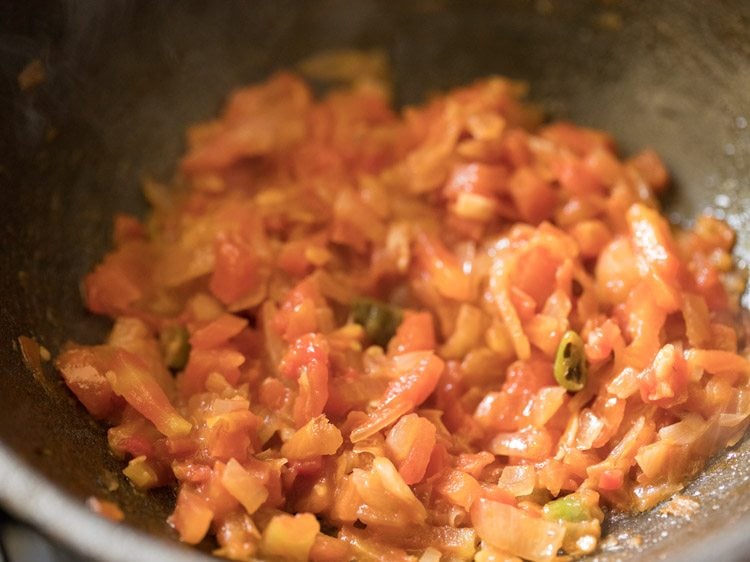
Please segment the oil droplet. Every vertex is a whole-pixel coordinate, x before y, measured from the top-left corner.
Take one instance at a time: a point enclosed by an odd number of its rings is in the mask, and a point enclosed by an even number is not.
[[[718,207],[726,209],[730,206],[731,200],[729,196],[725,194],[717,194],[714,199],[714,204]]]

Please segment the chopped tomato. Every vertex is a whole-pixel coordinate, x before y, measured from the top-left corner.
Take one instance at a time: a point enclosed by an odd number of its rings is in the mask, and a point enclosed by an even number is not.
[[[108,350],[106,354],[109,369],[106,373],[106,377],[115,393],[121,396],[136,410],[155,425],[160,432],[169,437],[177,437],[184,436],[192,430],[192,424],[181,416],[172,405],[154,377],[149,373],[141,360],[136,356],[124,350]]]
[[[257,259],[249,243],[227,234],[219,234],[214,245],[215,264],[209,284],[212,293],[225,304],[231,304],[247,294],[258,284],[257,267]]]
[[[56,361],[56,367],[60,370],[67,385],[70,389],[93,416],[99,419],[103,419],[122,409],[123,401],[115,393],[105,375],[107,367],[105,359],[97,352],[97,348],[71,347],[60,355]]]
[[[388,345],[388,352],[391,356],[418,351],[428,351],[436,349],[436,342],[433,316],[428,312],[418,312],[406,311],[403,320],[397,329],[396,333],[390,341]]]
[[[414,253],[421,270],[425,271],[438,291],[445,297],[461,301],[470,299],[475,291],[471,275],[466,273],[456,257],[438,240],[421,232],[417,235],[414,245]]]
[[[296,426],[301,427],[315,417],[323,413],[329,394],[328,386],[329,378],[328,345],[325,339],[316,334],[308,334],[297,339],[283,359],[280,366],[280,372],[287,377],[296,379],[299,386],[299,393],[294,405],[294,417]]]
[[[436,440],[436,428],[430,421],[415,414],[409,414],[402,417],[389,431],[386,438],[386,451],[406,483],[411,485],[421,481],[425,474]]]
[[[444,362],[431,352],[413,352],[402,355],[395,356],[392,361],[394,372],[399,375],[388,386],[385,393],[373,410],[369,413],[367,421],[353,429],[350,436],[352,442],[359,441],[392,424],[401,416],[408,413],[424,402],[436,387],[444,367]]]

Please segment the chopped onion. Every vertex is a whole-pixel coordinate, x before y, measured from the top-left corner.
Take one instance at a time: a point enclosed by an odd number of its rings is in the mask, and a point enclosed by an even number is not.
[[[419,562],[440,562],[442,556],[440,551],[432,547],[428,547],[419,559]]]
[[[533,561],[547,561],[555,556],[562,545],[565,534],[565,527],[558,523],[532,517],[523,511],[512,506],[480,497],[472,506],[471,513],[472,521],[480,537],[492,545],[519,557]]]
[[[499,480],[498,485],[517,497],[529,495],[533,492],[536,485],[536,471],[532,465],[518,465],[516,466],[506,466],[503,470]]]
[[[660,438],[679,445],[690,445],[697,441],[705,432],[708,426],[707,422],[698,414],[690,413],[683,418],[680,422],[664,427],[658,432]]]

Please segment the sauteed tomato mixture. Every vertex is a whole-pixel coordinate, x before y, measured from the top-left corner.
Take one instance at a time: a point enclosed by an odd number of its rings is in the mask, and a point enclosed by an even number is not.
[[[188,129],[188,148],[172,186],[146,181],[145,193],[154,209],[145,222],[124,214],[115,219],[114,248],[83,281],[87,308],[115,320],[107,342],[95,346],[69,345],[55,362],[70,388],[93,416],[109,423],[109,446],[127,465],[123,472],[138,489],[175,486],[178,500],[169,521],[184,542],[196,544],[213,535],[217,555],[231,559],[340,560],[554,560],[595,551],[605,509],[645,511],[682,489],[713,452],[737,442],[750,420],[749,363],[742,353],[738,297],[745,286],[730,257],[735,233],[718,219],[700,215],[690,228],[673,228],[659,211],[657,199],[670,180],[663,164],[651,149],[623,159],[609,134],[563,122],[542,123],[538,109],[522,101],[524,85],[492,77],[396,113],[382,87],[363,83],[316,100],[303,80],[285,73],[232,93],[219,117]]]

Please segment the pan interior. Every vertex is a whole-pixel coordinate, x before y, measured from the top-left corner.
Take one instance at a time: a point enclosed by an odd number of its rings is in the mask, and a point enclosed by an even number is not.
[[[418,103],[430,94],[494,73],[529,81],[532,98],[556,116],[613,132],[624,153],[651,145],[665,158],[676,183],[664,204],[674,220],[687,220],[706,209],[728,220],[740,234],[736,254],[742,260],[750,259],[750,127],[750,4],[739,0],[690,5],[674,0],[645,4],[636,0],[564,2],[560,0],[451,2],[420,0],[406,4],[334,0],[313,2],[279,1],[166,4],[125,0],[107,3],[52,0],[0,7],[0,92],[4,125],[0,131],[0,200],[5,211],[0,258],[0,333],[6,343],[0,350],[0,440],[55,486],[78,499],[100,494],[121,504],[130,525],[158,536],[173,536],[164,522],[175,500],[171,491],[137,494],[120,473],[121,464],[108,453],[105,429],[91,420],[48,365],[34,375],[23,365],[16,340],[19,335],[33,336],[54,354],[68,339],[89,344],[103,339],[108,323],[83,311],[77,283],[109,247],[112,216],[118,210],[142,215],[147,211],[139,187],[144,175],[168,178],[183,147],[183,132],[190,123],[214,116],[229,89],[266,78],[274,69],[288,68],[316,51],[346,47],[383,50],[391,65],[397,104]],[[704,506],[690,521],[652,513],[639,517],[616,515],[610,522],[611,545],[596,559],[656,559],[668,555],[691,560],[737,548],[750,525],[745,515],[750,497],[750,443],[719,457],[687,491]],[[45,81],[30,91],[20,92],[16,76],[34,58],[45,66]]]

